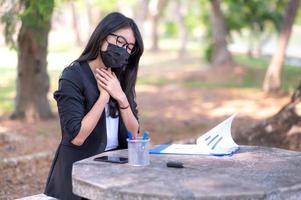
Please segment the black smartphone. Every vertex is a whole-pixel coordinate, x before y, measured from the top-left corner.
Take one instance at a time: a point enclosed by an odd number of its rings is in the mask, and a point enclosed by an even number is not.
[[[123,157],[111,156],[100,156],[102,157],[98,157],[94,158],[95,161],[99,161],[106,162],[116,163],[123,164],[128,162],[128,158]]]

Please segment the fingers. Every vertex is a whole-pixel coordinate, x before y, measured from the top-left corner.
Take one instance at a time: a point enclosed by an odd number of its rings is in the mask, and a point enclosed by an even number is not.
[[[95,77],[99,86],[100,86],[104,89],[111,94],[113,91],[113,93],[117,91],[121,90],[119,81],[116,76],[109,67],[108,71],[102,68],[100,69],[97,68],[96,70]]]
[[[112,76],[108,76],[106,73],[101,70],[97,68],[96,71],[96,76],[99,77],[99,76],[103,78],[108,81],[113,78]]]
[[[112,73],[113,77],[117,79],[117,77],[115,73],[113,71]]]
[[[106,85],[108,85],[109,80],[108,80],[104,77],[99,74],[96,74],[95,76],[97,81],[101,81],[102,82]]]
[[[108,74],[106,75],[110,75],[112,78],[117,78],[116,74],[113,72],[111,68],[107,68],[109,69],[104,69],[102,70]]]
[[[103,68],[100,69],[102,75],[106,76],[110,78],[113,78],[112,72],[110,67],[108,70],[106,70]]]
[[[106,85],[102,82],[99,80],[97,82],[98,86],[99,85],[104,89],[107,91],[108,91],[108,89]]]
[[[98,87],[100,86],[100,87],[108,92],[109,91],[109,87],[106,82],[106,80],[104,80],[104,79],[100,77],[96,77],[96,79]]]
[[[105,90],[110,91],[111,91],[113,86],[112,83],[113,85],[112,79],[108,80],[104,77],[99,74],[97,74],[95,75],[97,82],[97,84],[98,82],[100,86],[101,85]]]
[[[117,78],[116,74],[111,70],[111,68],[108,69],[108,70],[112,75],[114,78]]]

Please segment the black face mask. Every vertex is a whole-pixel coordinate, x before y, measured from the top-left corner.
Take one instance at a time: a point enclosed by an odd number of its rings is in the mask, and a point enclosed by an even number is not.
[[[100,54],[103,62],[106,67],[111,68],[114,73],[115,71],[120,73],[121,71],[125,70],[125,68],[128,64],[128,62],[130,55],[125,48],[119,47],[119,46],[108,43],[108,46],[106,51],[100,51]]]

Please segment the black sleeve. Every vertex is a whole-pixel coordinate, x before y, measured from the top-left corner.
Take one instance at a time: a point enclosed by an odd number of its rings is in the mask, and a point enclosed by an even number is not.
[[[62,128],[64,136],[68,136],[67,137],[69,141],[73,140],[75,136],[79,133],[81,126],[81,121],[85,115],[84,98],[81,91],[82,89],[82,83],[80,77],[80,73],[71,67],[65,68],[59,80],[59,86],[58,90],[54,93],[54,97],[57,102],[58,110]]]

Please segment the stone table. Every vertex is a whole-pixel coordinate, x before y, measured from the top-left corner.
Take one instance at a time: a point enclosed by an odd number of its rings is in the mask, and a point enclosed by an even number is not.
[[[72,175],[73,188],[74,194],[94,200],[99,199],[149,199],[153,200],[168,199],[240,199],[301,199],[301,152],[297,152],[274,148],[250,146],[241,146],[240,151],[230,157],[174,155],[150,155],[151,165],[144,167],[134,167],[127,164],[116,164],[93,161],[93,157],[74,163]],[[184,163],[185,168],[170,168],[166,167],[166,161],[180,161]],[[127,156],[127,150],[120,150],[103,153],[103,155]]]

